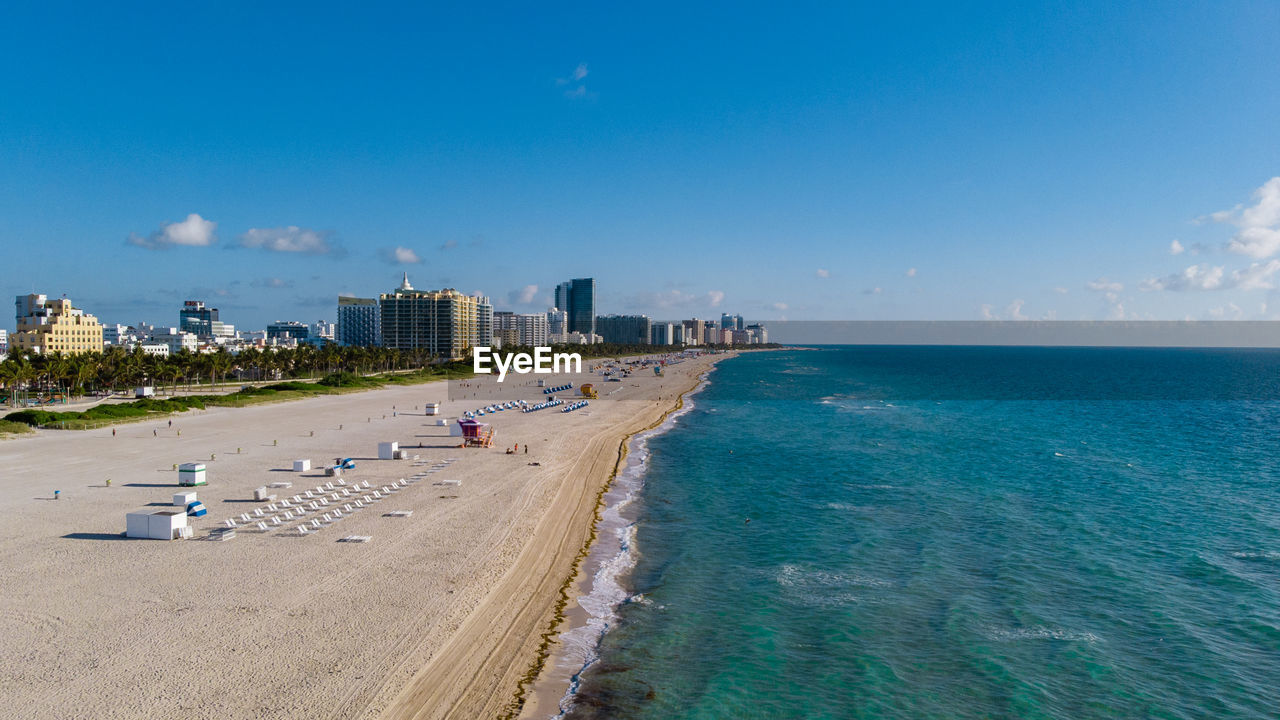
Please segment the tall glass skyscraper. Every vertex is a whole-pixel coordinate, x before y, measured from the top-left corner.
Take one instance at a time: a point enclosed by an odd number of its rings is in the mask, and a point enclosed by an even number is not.
[[[595,296],[595,282],[593,278],[580,278],[561,283],[556,287],[555,294],[556,307],[567,313],[567,332],[576,332],[589,335],[596,333]]]

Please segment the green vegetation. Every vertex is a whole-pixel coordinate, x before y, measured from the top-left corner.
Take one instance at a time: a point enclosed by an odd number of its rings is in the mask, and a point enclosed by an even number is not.
[[[32,428],[27,424],[5,420],[0,420],[0,437],[10,434],[16,435],[19,434],[25,434],[33,432]]]
[[[211,407],[243,407],[256,404],[294,400],[308,397],[356,392],[391,385],[409,385],[472,375],[469,364],[455,362],[406,372],[366,376],[344,371],[328,374],[316,382],[285,381],[259,386],[247,386],[236,392],[223,395],[198,395],[176,396],[164,399],[144,399],[121,403],[99,405],[84,411],[73,412],[27,409],[7,414],[3,422],[26,429],[30,426],[55,429],[84,430],[118,423],[138,421],[169,414]]]

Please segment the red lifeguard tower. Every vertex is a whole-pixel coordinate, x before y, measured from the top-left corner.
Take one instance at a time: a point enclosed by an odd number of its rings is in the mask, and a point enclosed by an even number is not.
[[[471,447],[488,448],[493,446],[494,431],[488,423],[483,423],[468,418],[458,421],[462,431],[463,447]]]

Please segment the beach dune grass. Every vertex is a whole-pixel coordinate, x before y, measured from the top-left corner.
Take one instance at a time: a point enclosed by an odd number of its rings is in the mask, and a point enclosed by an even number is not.
[[[264,403],[281,402],[309,397],[362,391],[390,385],[410,385],[471,375],[470,366],[454,363],[449,365],[427,369],[373,376],[364,376],[347,372],[333,373],[315,382],[285,381],[263,386],[245,387],[236,392],[223,395],[195,395],[158,399],[149,398],[123,403],[99,405],[84,411],[68,412],[28,409],[7,414],[2,422],[28,429],[35,427],[51,429],[84,430],[120,423],[141,421],[149,418],[211,407],[243,407]]]
[[[0,420],[0,436],[12,434],[13,435],[24,434],[32,432],[32,428],[28,425],[23,423],[6,420]]]

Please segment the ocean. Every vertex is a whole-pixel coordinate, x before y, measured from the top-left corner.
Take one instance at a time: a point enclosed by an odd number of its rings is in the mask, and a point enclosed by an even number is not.
[[[719,364],[685,413],[640,443],[600,529],[617,553],[600,565],[590,627],[575,628],[584,666],[564,702],[566,718],[1277,718],[1280,707],[1280,350],[833,347],[744,354]]]

